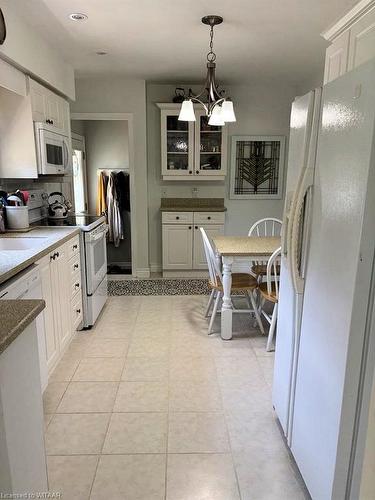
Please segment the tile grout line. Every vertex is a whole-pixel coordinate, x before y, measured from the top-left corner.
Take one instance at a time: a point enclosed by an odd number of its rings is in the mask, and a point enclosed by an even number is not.
[[[119,390],[120,385],[123,371],[125,368],[129,346],[128,344],[128,348],[124,357],[124,365],[120,375],[120,379],[117,385],[117,388],[113,403],[112,411],[109,416],[108,422],[104,436],[103,442],[101,448],[100,453],[98,456],[98,458],[90,489],[89,494],[89,499],[91,498],[92,494],[93,487],[97,476],[97,473],[100,461],[103,454],[103,452],[105,441],[107,436],[113,413],[114,407],[117,397]],[[138,309],[137,311],[137,316],[138,314]]]
[[[242,496],[239,481],[237,470],[235,464],[233,455],[232,444],[230,436],[228,423],[227,419],[226,410],[224,406],[224,404],[221,386],[219,382],[218,372],[216,360],[216,357],[214,357],[215,370],[216,374],[217,382],[219,389],[223,407],[223,414],[225,425],[228,441],[232,463],[233,469],[235,475],[238,494],[240,500],[242,499]]]
[[[170,414],[170,373],[171,357],[170,359],[171,352],[170,347],[171,339],[170,335],[173,327],[172,324],[172,318],[169,318],[168,346],[167,369],[167,388],[168,398],[167,421],[167,427],[165,455],[165,465],[164,488],[164,500],[167,500],[168,462],[169,452],[168,450],[169,442],[169,436]]]

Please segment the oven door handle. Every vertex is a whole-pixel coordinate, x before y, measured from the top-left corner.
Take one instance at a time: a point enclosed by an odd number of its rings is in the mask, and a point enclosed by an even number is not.
[[[105,224],[103,230],[98,233],[94,235],[90,235],[90,242],[98,241],[99,240],[103,238],[107,234],[109,227],[108,229],[108,225]]]

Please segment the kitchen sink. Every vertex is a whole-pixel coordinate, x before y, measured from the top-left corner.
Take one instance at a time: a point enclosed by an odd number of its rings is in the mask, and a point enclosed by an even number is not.
[[[46,238],[44,237],[18,237],[8,238],[0,238],[0,251],[11,251],[28,250],[42,246]]]

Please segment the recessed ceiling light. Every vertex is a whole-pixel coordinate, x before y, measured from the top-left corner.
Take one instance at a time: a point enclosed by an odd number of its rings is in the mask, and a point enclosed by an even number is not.
[[[73,13],[69,15],[69,19],[73,21],[84,21],[88,19],[88,16],[86,14],[80,13]]]
[[[108,54],[108,52],[104,50],[99,50],[95,52],[97,54],[95,55],[103,56]]]

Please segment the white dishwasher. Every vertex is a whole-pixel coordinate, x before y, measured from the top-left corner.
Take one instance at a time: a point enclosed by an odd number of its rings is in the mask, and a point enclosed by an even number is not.
[[[4,285],[0,286],[0,300],[27,299],[42,299],[42,291],[40,275],[37,266],[33,265],[24,271],[19,273],[13,278],[7,281]],[[48,373],[46,359],[45,331],[44,326],[44,319],[43,312],[36,317],[36,321],[40,370],[42,393],[48,385]]]

